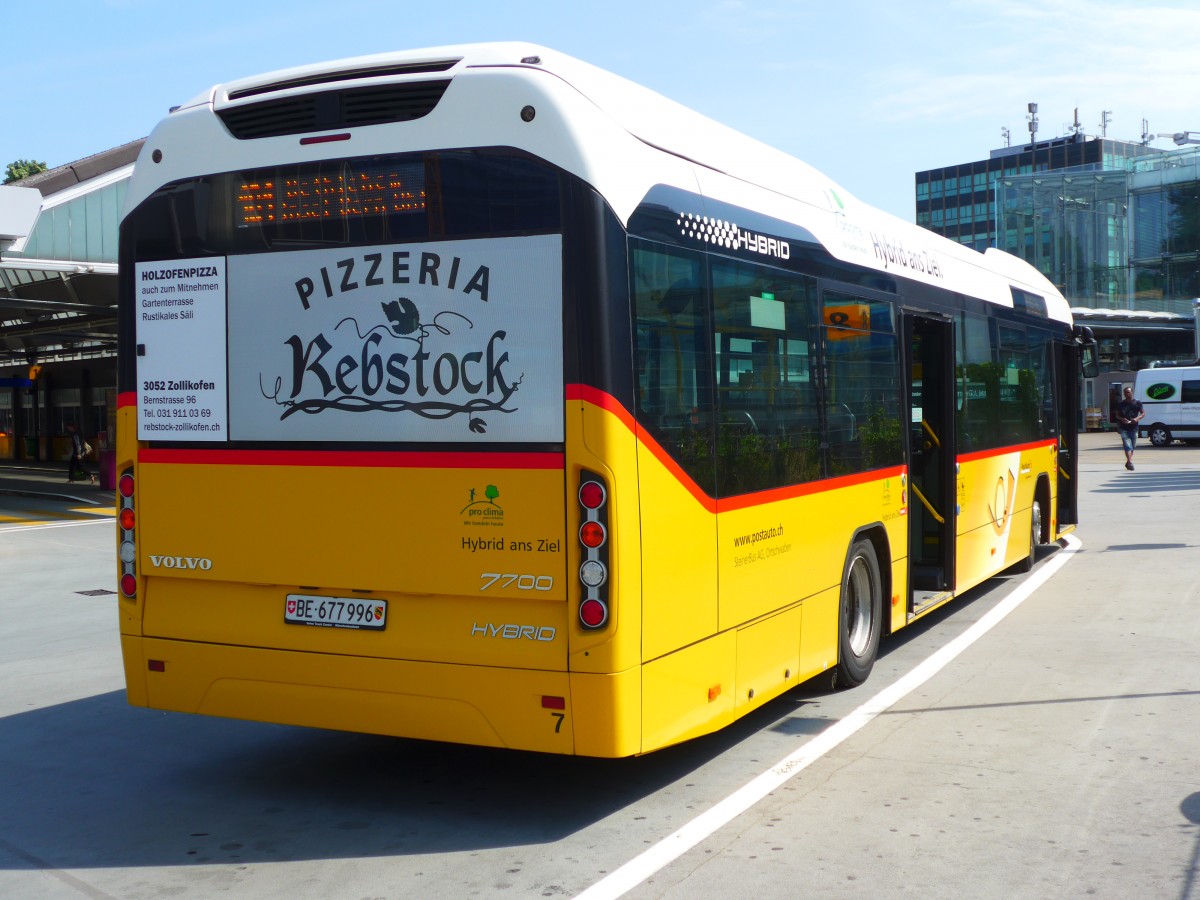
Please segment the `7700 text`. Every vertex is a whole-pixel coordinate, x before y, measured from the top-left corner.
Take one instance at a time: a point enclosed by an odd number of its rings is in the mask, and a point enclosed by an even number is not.
[[[480,588],[480,592],[496,586],[503,588],[511,587],[514,583],[519,590],[530,590],[547,592],[552,590],[554,582],[553,576],[547,575],[541,575],[482,573],[479,578],[486,580]]]

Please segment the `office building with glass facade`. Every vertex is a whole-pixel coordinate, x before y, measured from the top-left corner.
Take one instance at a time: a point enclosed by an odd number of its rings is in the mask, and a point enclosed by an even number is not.
[[[996,189],[1001,180],[1069,169],[1080,171],[1126,170],[1129,160],[1162,152],[1141,144],[1088,136],[1081,133],[1023,146],[1002,148],[991,151],[990,158],[916,173],[916,224],[981,251],[990,246],[998,246],[997,202]]]
[[[1200,296],[1200,148],[1165,151],[1142,144],[1076,135],[1031,145],[993,151],[989,159],[916,173],[916,222],[923,226],[981,251],[992,245],[1029,261],[1065,294],[1079,322],[1092,328],[1098,340],[1102,373],[1099,383],[1085,385],[1084,404],[1106,418],[1107,394],[1113,386],[1132,381],[1132,372],[1153,364],[1192,362],[1197,358],[1197,314],[1192,301]]]
[[[997,246],[1029,260],[1064,292],[1073,304],[1098,309],[1131,309],[1191,315],[1192,299],[1200,296],[1200,150],[1190,149],[1126,160],[1125,168],[1091,171],[1074,169],[1003,178],[996,184]]]
[[[1200,297],[1200,148],[1165,151],[1144,145],[1077,135],[1026,147],[995,150],[990,159],[916,173],[916,220],[919,225],[979,250],[995,246],[1021,257],[1043,272],[1075,306],[1097,309],[1119,309],[1177,313],[1191,317],[1193,298]]]

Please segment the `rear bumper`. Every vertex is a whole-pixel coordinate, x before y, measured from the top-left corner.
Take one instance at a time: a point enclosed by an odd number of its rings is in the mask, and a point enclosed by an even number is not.
[[[395,660],[188,642],[122,635],[129,703],[150,708],[258,721],[563,754],[627,756],[638,752],[638,669],[619,675],[594,675]],[[577,722],[575,710],[584,710]],[[573,705],[572,693],[581,699]]]

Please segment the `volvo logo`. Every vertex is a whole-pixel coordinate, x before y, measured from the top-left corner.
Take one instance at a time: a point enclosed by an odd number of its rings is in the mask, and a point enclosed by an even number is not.
[[[154,567],[172,569],[197,569],[207,571],[212,569],[212,561],[208,558],[176,556],[150,555],[149,560]]]

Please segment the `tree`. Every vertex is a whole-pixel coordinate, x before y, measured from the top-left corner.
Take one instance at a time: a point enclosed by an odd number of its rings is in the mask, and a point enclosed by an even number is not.
[[[3,183],[8,184],[18,181],[26,177],[48,170],[47,163],[25,159],[19,159],[7,165],[6,170],[6,176]]]

